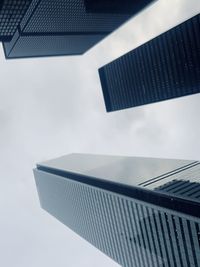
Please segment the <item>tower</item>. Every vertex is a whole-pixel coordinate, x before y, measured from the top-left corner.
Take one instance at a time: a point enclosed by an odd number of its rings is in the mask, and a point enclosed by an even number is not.
[[[183,194],[176,194],[162,190],[161,186],[171,181],[180,179],[188,181],[199,186],[200,162],[194,161],[146,158],[95,155],[85,154],[71,154],[66,156],[38,164],[34,172],[36,183],[41,205],[44,209],[103,252],[124,267],[170,266],[200,266],[200,200],[188,197]]]
[[[199,39],[200,31],[200,13],[192,18],[162,34],[99,69],[99,72],[102,88],[106,109],[109,112],[156,102],[197,93],[200,93],[200,43]]]
[[[131,17],[149,4],[155,0],[145,0],[135,1],[126,0],[124,1],[120,0],[108,1],[109,5],[108,6],[106,1],[92,0],[38,0],[33,0],[30,6],[11,41],[3,44],[6,58],[14,58],[33,57],[48,56],[71,55],[79,55],[85,53],[85,52],[112,32]],[[122,8],[125,4],[126,9]]]

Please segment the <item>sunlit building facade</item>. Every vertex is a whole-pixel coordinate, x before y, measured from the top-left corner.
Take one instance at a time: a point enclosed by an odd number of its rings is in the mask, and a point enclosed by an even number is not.
[[[85,154],[71,154],[66,156],[38,164],[34,171],[35,179],[40,200],[41,207],[51,214],[97,248],[124,267],[145,267],[156,266],[177,267],[182,266],[186,267],[191,266],[200,267],[200,198],[190,197],[191,185],[198,190],[200,179],[200,162],[194,161],[145,158],[95,155]],[[188,193],[180,194],[181,187],[177,188],[179,193],[168,191],[166,185],[175,180],[185,181],[185,189]]]
[[[199,39],[200,31],[200,13],[192,18],[162,34],[106,65],[99,69],[99,72],[102,88],[106,109],[109,112],[142,105],[193,94],[200,93],[200,43]]]

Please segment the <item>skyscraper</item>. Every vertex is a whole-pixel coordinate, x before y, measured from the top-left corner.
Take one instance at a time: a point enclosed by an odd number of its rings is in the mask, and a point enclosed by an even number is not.
[[[119,58],[99,69],[99,72],[106,108],[108,112],[142,105],[192,94],[199,93],[200,91],[200,13],[192,18],[162,34]]]
[[[12,38],[17,29],[17,27],[22,19],[26,11],[32,0],[0,0],[0,41],[10,41]]]
[[[33,0],[28,10],[10,43],[4,43],[4,51],[7,58],[35,57],[40,56],[77,55],[82,54],[109,34],[133,15],[155,0],[141,0],[139,5],[137,1],[122,0],[108,1],[106,5],[106,1],[92,0],[94,1],[88,0]]]
[[[124,267],[146,267],[154,266],[177,267],[200,266],[200,199],[191,198],[182,194],[176,194],[162,190],[161,186],[171,181],[181,179],[195,183],[198,189],[200,180],[200,162],[194,161],[147,158],[109,156],[82,154],[72,154],[39,164],[34,172],[38,192],[42,208],[47,211],[103,252]]]

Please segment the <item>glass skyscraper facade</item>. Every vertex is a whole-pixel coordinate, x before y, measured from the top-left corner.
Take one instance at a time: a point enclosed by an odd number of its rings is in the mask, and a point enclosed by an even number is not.
[[[185,186],[191,194],[191,184],[198,192],[200,179],[200,162],[194,161],[147,158],[127,157],[81,154],[71,154],[63,157],[38,164],[34,172],[38,192],[42,208],[47,211],[103,252],[124,267],[142,267],[156,266],[177,267],[200,266],[200,201],[185,194],[180,194],[181,187],[178,193],[167,190],[166,184],[171,184],[176,180],[186,181]]]
[[[106,110],[109,112],[156,102],[197,93],[200,93],[200,13],[192,18],[162,34],[119,58],[99,69],[99,73],[105,102]]]
[[[31,2],[31,0],[0,0],[0,41],[10,41],[16,31],[18,26],[21,21]]]
[[[99,0],[94,1],[82,0],[33,0],[31,4],[10,43],[4,43],[4,51],[7,58],[35,57],[40,56],[76,55],[81,55],[109,34],[127,20],[133,15],[138,12],[149,4],[153,2],[153,0],[142,0],[139,5],[135,0],[131,5],[130,1],[125,0],[126,5],[126,9],[122,8],[124,5],[124,1],[108,1],[109,5],[104,1],[100,2]]]

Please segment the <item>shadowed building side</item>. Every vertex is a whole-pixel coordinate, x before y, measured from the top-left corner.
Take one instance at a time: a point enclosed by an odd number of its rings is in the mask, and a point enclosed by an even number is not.
[[[200,15],[198,15],[177,26],[117,59],[99,69],[99,73],[106,109],[109,112],[156,102],[197,93],[200,93]]]
[[[4,52],[7,59],[12,58],[38,57],[57,56],[63,56],[70,55],[68,56],[77,55],[81,55],[86,52],[89,48],[94,45],[105,37],[105,34],[93,34],[89,35],[81,34],[78,35],[74,34],[64,34],[60,33],[52,35],[43,35],[43,34],[35,36],[36,35],[21,35],[18,30],[14,36],[11,42],[3,44]]]
[[[150,3],[154,1],[152,0],[106,0],[84,0],[85,5],[86,9],[86,12],[103,13],[111,13],[132,14],[132,15],[138,12]]]

